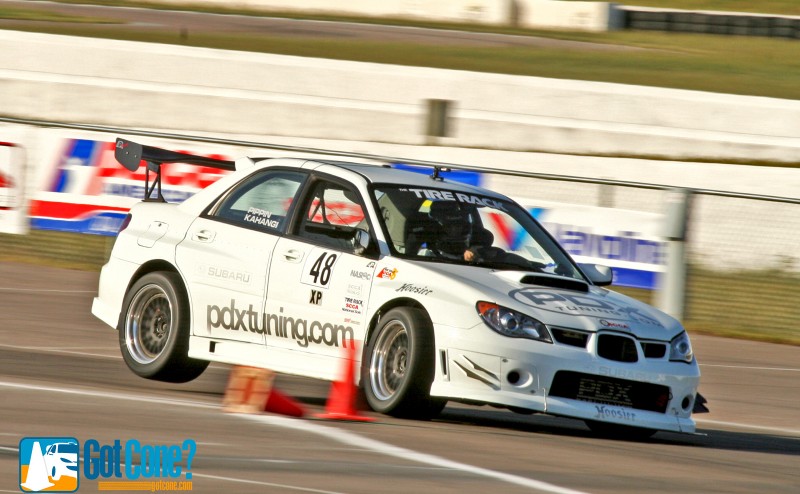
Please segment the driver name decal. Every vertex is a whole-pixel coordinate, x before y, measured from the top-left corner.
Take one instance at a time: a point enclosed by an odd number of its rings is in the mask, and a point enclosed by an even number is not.
[[[229,307],[220,307],[216,305],[207,305],[207,326],[209,330],[221,328],[234,331],[245,331],[277,337],[294,339],[300,347],[305,348],[311,343],[316,344],[323,344],[330,347],[348,346],[353,344],[354,332],[352,327],[343,325],[291,317],[283,315],[283,308],[279,308],[279,314],[269,314],[254,310],[252,303],[245,309],[240,309],[236,307],[235,299],[231,299]]]
[[[280,223],[279,220],[271,219],[272,213],[268,211],[253,207],[249,207],[243,221],[245,221],[257,224],[271,228],[278,228]]]

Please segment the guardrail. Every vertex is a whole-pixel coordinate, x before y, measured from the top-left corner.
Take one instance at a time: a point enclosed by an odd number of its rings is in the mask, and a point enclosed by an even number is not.
[[[617,6],[623,18],[622,24],[624,29],[629,29],[728,35],[773,37],[800,39],[800,17],[763,14],[753,14],[733,12],[692,11],[652,8],[629,6]]]
[[[128,135],[225,145],[230,146],[276,150],[363,159],[386,163],[403,163],[411,165],[446,168],[555,181],[562,181],[666,191],[676,189],[670,185],[598,178],[528,172],[520,172],[499,168],[440,161],[422,160],[411,158],[317,148],[276,144],[244,140],[219,138],[166,132],[150,131],[108,126],[0,117],[0,122],[43,127],[53,127],[94,132],[117,133]],[[692,193],[717,196],[796,204],[800,204],[800,199],[700,188],[684,188]]]

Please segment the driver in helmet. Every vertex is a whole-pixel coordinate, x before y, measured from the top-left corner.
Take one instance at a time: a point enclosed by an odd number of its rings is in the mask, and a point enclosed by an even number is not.
[[[437,223],[439,228],[430,245],[432,250],[445,257],[456,258],[471,262],[484,258],[492,250],[491,246],[494,239],[493,234],[476,222],[475,208],[470,206],[453,201],[436,201],[431,204],[430,208],[429,217]]]

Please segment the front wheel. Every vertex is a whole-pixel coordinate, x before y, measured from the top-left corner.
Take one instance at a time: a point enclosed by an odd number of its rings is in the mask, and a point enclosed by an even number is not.
[[[396,416],[416,418],[429,418],[438,414],[445,406],[446,400],[431,398],[429,392],[434,376],[435,354],[432,325],[425,313],[415,308],[401,307],[390,310],[382,317],[379,325],[369,342],[365,356],[365,364],[362,368],[362,381],[367,402],[373,410]]]
[[[136,374],[145,378],[168,382],[187,382],[199,376],[207,367],[209,362],[188,358],[189,322],[189,306],[180,275],[172,272],[154,272],[146,275],[136,281],[126,295],[123,305],[124,310],[119,329],[119,341],[122,354],[127,365]]]

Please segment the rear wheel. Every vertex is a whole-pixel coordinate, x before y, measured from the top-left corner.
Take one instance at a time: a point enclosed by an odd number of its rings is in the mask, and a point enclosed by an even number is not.
[[[150,379],[169,382],[187,382],[199,376],[207,367],[209,362],[188,358],[189,322],[189,303],[180,277],[177,273],[167,272],[154,272],[141,277],[127,293],[123,305],[124,310],[119,329],[119,343],[124,360],[130,369],[139,376]]]
[[[419,308],[401,307],[388,311],[382,318],[367,347],[365,358],[366,363],[362,368],[362,381],[367,402],[373,410],[396,416],[416,418],[429,418],[438,414],[445,406],[446,400],[431,398],[429,392],[434,376],[435,357],[432,326],[426,315]]]

